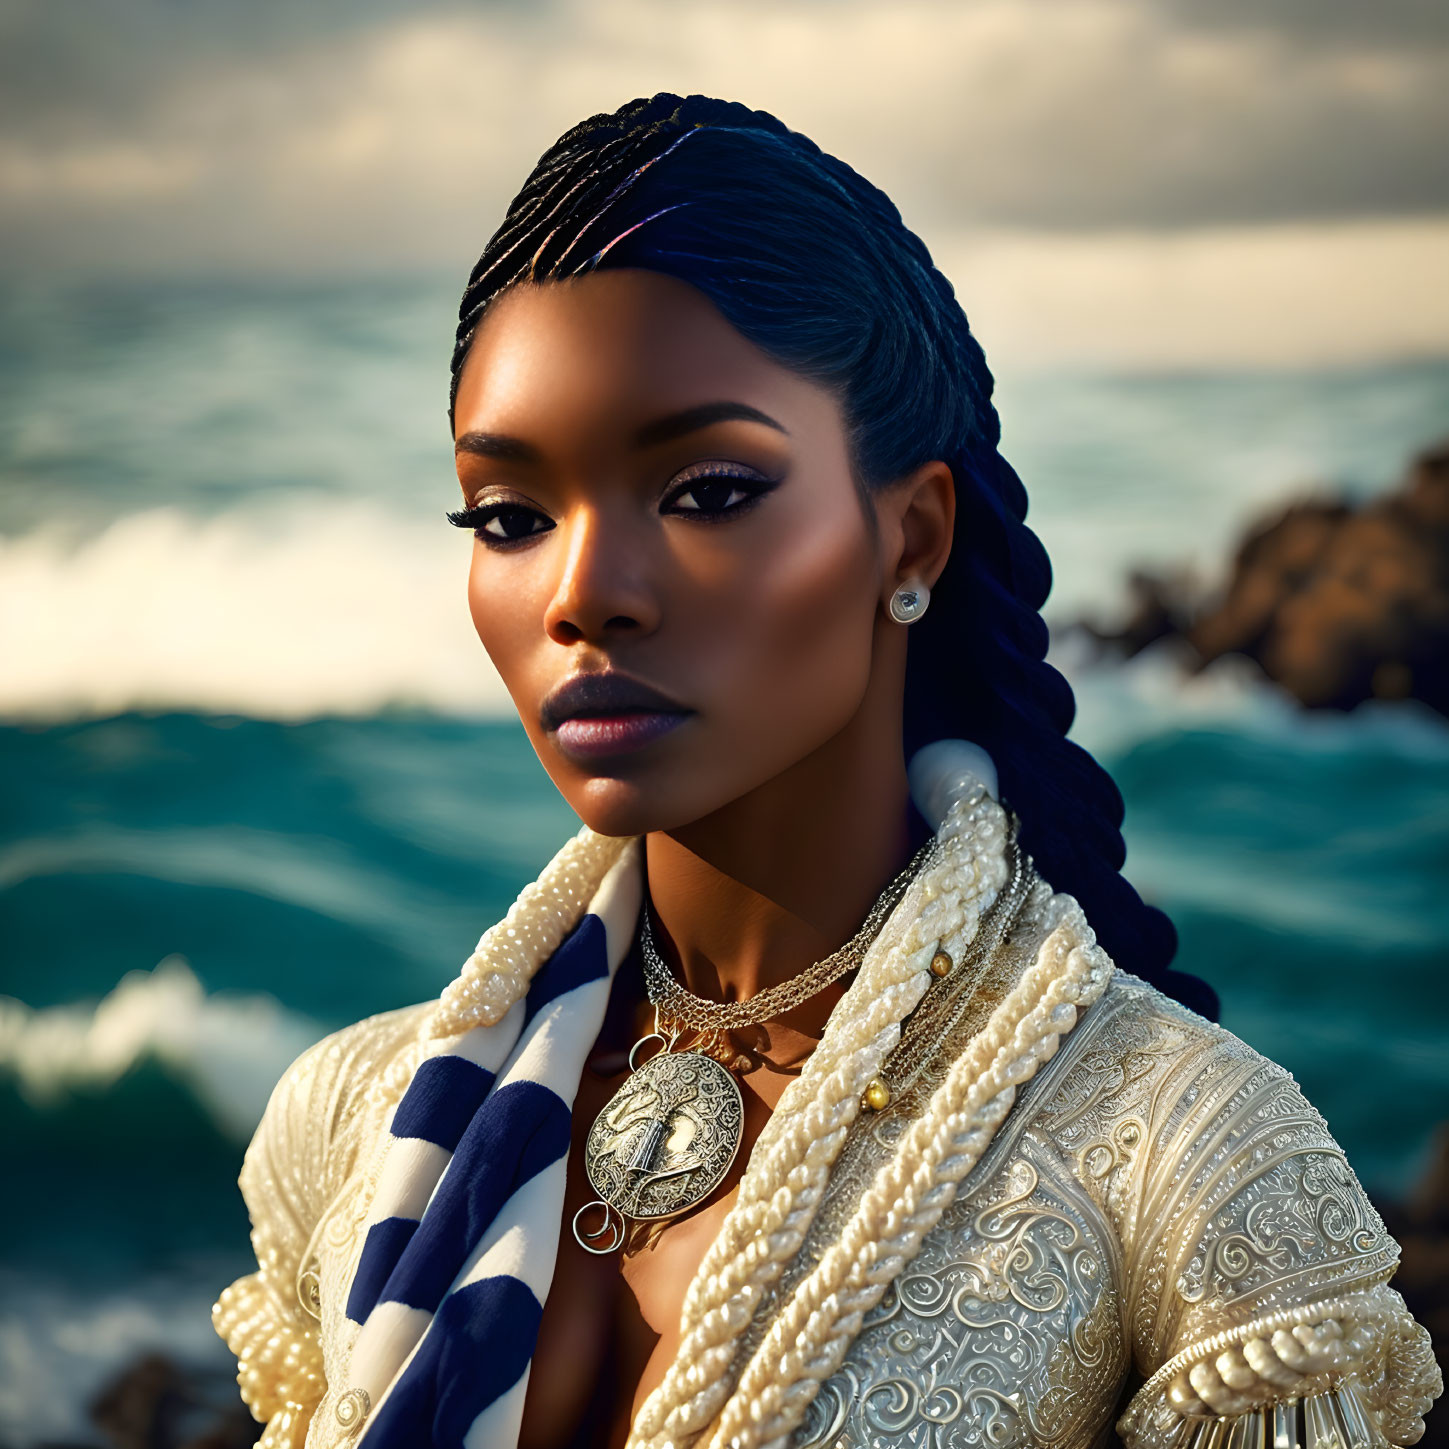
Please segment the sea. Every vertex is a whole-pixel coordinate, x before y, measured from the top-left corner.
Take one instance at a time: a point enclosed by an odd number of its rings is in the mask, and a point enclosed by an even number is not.
[[[343,279],[0,284],[0,1121],[7,1172],[0,1198],[0,1444],[96,1443],[86,1405],[122,1364],[151,1349],[219,1376],[232,1369],[208,1322],[212,1299],[248,1266],[247,1219],[235,1184],[242,1153],[275,1080],[308,1043],[361,1016],[434,995],[578,822],[543,774],[468,624],[463,598],[469,541],[442,518],[454,503],[445,402],[457,279],[418,275]],[[1295,1073],[1375,1193],[1408,1192],[1448,1111],[1449,723],[1411,704],[1308,715],[1231,659],[1189,680],[1161,649],[1124,663],[1099,656],[1070,624],[1119,614],[1131,568],[1179,569],[1211,587],[1248,522],[1316,492],[1368,498],[1396,485],[1411,455],[1449,433],[1449,357],[1322,371],[1160,373],[1024,370],[997,379],[1005,447],[1032,494],[1032,520],[1054,559],[1053,651],[1079,697],[1075,736],[1112,770],[1126,800],[1127,875],[1177,922],[1181,964],[1216,985],[1226,1026]]]

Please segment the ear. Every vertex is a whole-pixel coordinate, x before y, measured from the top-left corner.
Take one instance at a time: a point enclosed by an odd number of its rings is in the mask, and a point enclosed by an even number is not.
[[[952,545],[955,514],[955,483],[950,467],[942,460],[932,460],[875,492],[881,552],[883,607],[898,586],[913,577],[932,588],[947,564]]]

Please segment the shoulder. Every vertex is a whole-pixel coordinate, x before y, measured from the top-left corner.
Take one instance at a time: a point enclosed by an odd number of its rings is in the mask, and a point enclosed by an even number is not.
[[[1038,1109],[1040,1126],[1072,1160],[1080,1177],[1100,1194],[1144,1279],[1143,1312],[1174,1302],[1190,1316],[1264,1298],[1291,1276],[1298,1291],[1351,1277],[1380,1281],[1392,1272],[1398,1253],[1322,1116],[1306,1098],[1291,1073],[1218,1024],[1206,1020],[1135,977],[1118,972],[1104,995],[1085,1015],[1069,1045],[1059,1082]],[[1291,1218],[1313,1219],[1311,1233],[1285,1231]]]
[[[267,1115],[283,1113],[304,1104],[322,1107],[331,1117],[342,1119],[378,1072],[386,1069],[417,1036],[426,1016],[436,1003],[430,1000],[374,1014],[329,1033],[300,1054],[279,1079],[267,1108]]]
[[[369,1016],[324,1036],[296,1059],[277,1082],[246,1155],[240,1182],[251,1206],[249,1187],[263,1179],[286,1192],[302,1216],[315,1216],[349,1173],[367,1126],[363,1118],[369,1087],[408,1051],[434,1002],[428,1001]]]
[[[434,998],[368,1016],[325,1035],[300,1055],[284,1075],[283,1081],[313,1070],[321,1078],[329,1078],[335,1082],[349,1081],[365,1074],[369,1065],[388,1055],[419,1031],[428,1012],[436,1006]]]
[[[1042,1119],[1068,1143],[1083,1140],[1101,1120],[1129,1118],[1159,1135],[1216,1111],[1229,1112],[1233,1105],[1264,1094],[1298,1093],[1291,1074],[1216,1022],[1209,1021],[1138,978],[1118,970],[1100,999],[1086,1012],[1067,1045],[1056,1091],[1041,1104]]]
[[[1099,1000],[1085,1014],[1069,1042],[1057,1091],[1041,1105],[1042,1116],[1069,1139],[1082,1136],[1094,1117],[1130,1115],[1160,1135],[1218,1114],[1228,1115],[1249,1101],[1293,1098],[1326,1133],[1321,1117],[1304,1101],[1290,1073],[1218,1023],[1206,1019],[1135,976],[1118,970]]]

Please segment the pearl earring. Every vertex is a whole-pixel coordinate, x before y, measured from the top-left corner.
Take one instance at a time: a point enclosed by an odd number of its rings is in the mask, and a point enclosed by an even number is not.
[[[911,581],[897,587],[890,599],[889,609],[892,619],[903,624],[909,624],[920,618],[925,612],[929,602],[930,592],[925,584],[917,581]]]

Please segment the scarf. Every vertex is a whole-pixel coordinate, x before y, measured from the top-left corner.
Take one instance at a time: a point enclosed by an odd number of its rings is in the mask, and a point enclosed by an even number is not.
[[[362,1325],[351,1352],[348,1381],[354,1416],[367,1418],[361,1438],[369,1449],[515,1444],[519,1432],[528,1368],[556,1258],[573,1103],[585,1059],[601,1028],[614,974],[632,942],[642,898],[642,846],[634,845],[611,867],[574,928],[534,975],[527,992],[496,1025],[477,1025],[420,1062],[390,1124],[384,1167],[368,1214],[366,1235],[347,1301],[346,1316]]]

